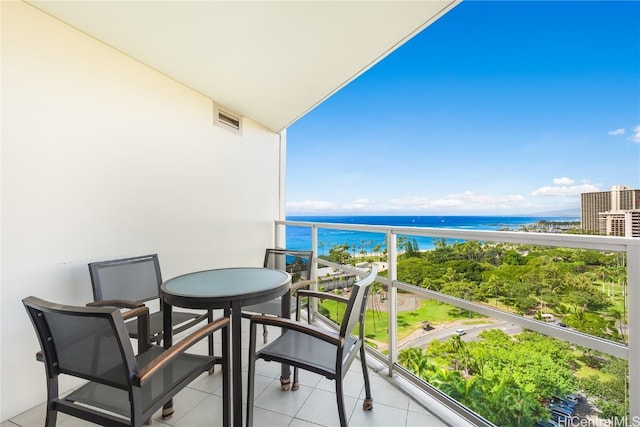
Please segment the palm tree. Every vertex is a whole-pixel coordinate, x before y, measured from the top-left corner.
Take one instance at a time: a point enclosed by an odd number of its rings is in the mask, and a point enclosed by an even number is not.
[[[533,425],[537,419],[535,415],[539,410],[539,403],[532,399],[530,395],[525,392],[514,383],[512,383],[508,386],[503,387],[500,393],[496,396],[502,404],[505,410],[501,415],[506,418],[505,421],[509,419],[509,424],[515,427],[528,426]]]
[[[432,375],[435,370],[435,366],[430,363],[426,354],[425,355],[422,348],[412,347],[400,351],[398,358],[399,363],[420,378],[426,380]]]
[[[618,310],[613,308],[608,311],[609,317],[610,315],[613,319],[615,327],[619,332],[621,336],[623,345],[624,344],[626,344],[626,340],[625,333],[623,325],[624,321],[622,313]]]
[[[530,420],[531,414],[534,410],[535,406],[530,397],[520,389],[515,389],[509,400],[511,402],[507,405],[512,409],[515,420],[517,421],[516,426],[519,427],[523,425],[531,425],[534,420]]]
[[[381,244],[378,244],[373,247],[373,248],[374,253],[377,255],[378,259],[379,262],[380,260],[380,256]]]

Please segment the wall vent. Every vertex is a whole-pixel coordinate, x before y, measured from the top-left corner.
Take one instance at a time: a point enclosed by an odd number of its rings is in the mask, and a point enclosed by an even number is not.
[[[242,118],[239,114],[232,113],[227,110],[224,110],[214,104],[214,124],[221,127],[238,134],[242,135]]]

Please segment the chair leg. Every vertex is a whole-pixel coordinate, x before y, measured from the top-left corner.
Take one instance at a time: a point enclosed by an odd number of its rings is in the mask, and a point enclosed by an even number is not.
[[[170,405],[165,405],[162,410],[162,419],[164,420],[168,419],[172,417],[175,411],[175,406],[173,403],[169,406]]]
[[[263,342],[265,345],[268,341],[268,332],[266,324],[263,324]]]
[[[296,391],[299,389],[298,374],[298,368],[294,366],[293,383],[291,389],[292,391]]]
[[[45,427],[54,427],[56,426],[57,418],[57,411],[51,407],[54,405],[52,403],[48,403],[47,407],[45,423]]]
[[[365,399],[363,403],[363,410],[373,410],[373,400],[371,395],[371,391],[369,378],[367,366],[366,361],[366,356],[364,348],[364,344],[361,345],[360,352],[360,359],[361,361],[364,380],[365,390]]]
[[[291,386],[291,379],[289,378],[283,378],[282,376],[280,377],[281,389],[283,391],[289,391]]]
[[[55,427],[57,420],[57,415],[58,413],[55,407],[54,399],[57,399],[58,395],[58,376],[47,380],[47,403],[46,412],[45,427]]]
[[[342,383],[342,379],[339,375],[335,380],[336,384],[336,395],[340,425],[342,427],[347,427],[346,413],[344,405],[344,399]]]

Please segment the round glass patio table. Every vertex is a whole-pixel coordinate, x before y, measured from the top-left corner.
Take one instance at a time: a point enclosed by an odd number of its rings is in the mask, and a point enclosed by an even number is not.
[[[233,426],[242,426],[241,319],[242,307],[268,301],[282,296],[282,317],[290,317],[290,294],[291,274],[282,271],[264,268],[241,267],[215,269],[185,274],[166,281],[161,285],[160,292],[163,303],[163,325],[165,331],[171,330],[172,306],[194,309],[225,309],[225,316],[231,316],[231,359],[233,415]],[[165,348],[172,346],[172,334],[163,334]],[[282,379],[289,378],[289,366],[282,365]],[[228,418],[228,408],[223,413],[223,418]],[[229,425],[229,419],[224,419],[224,425]],[[223,329],[223,334],[228,332]]]

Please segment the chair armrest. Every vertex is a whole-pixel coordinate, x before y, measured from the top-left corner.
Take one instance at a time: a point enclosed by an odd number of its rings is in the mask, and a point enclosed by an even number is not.
[[[318,298],[334,300],[335,301],[344,303],[348,303],[349,299],[345,297],[338,295],[326,292],[317,291],[301,289],[297,293],[298,297],[314,297]]]
[[[100,301],[91,302],[86,304],[87,307],[109,307],[111,306],[121,308],[129,308],[131,309],[145,306],[144,304],[136,301],[120,300],[102,300]]]
[[[133,308],[130,310],[122,312],[122,316],[125,321],[134,317],[145,316],[149,317],[149,308],[143,304],[143,305],[139,307]],[[146,319],[142,319],[143,321]]]
[[[328,333],[324,330],[309,324],[284,318],[269,316],[255,315],[251,317],[251,326],[255,323],[278,327],[310,335],[314,337],[335,345],[339,346],[343,344],[344,339],[336,335]],[[253,334],[253,328],[251,330]]]
[[[301,288],[307,288],[312,284],[316,282],[315,280],[305,280],[294,283],[290,286],[290,290],[293,292],[298,290]]]
[[[139,386],[177,357],[183,354],[188,349],[202,339],[207,336],[224,327],[227,327],[230,322],[230,318],[224,317],[208,324],[187,336],[155,358],[139,370],[133,379],[135,385]]]

